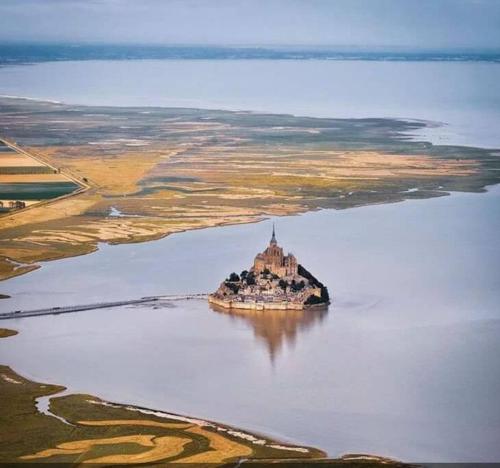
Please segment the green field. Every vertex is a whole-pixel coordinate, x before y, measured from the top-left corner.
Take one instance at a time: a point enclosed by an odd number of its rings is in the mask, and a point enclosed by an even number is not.
[[[54,198],[71,193],[78,188],[77,185],[71,182],[52,182],[48,183],[0,183],[0,199],[7,200],[45,200]]]

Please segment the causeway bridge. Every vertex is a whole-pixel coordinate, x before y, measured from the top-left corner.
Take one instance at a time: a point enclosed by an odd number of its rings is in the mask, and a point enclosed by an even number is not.
[[[209,293],[200,293],[196,294],[176,295],[150,296],[136,299],[108,302],[103,302],[88,304],[66,306],[27,310],[17,310],[9,312],[0,313],[0,320],[23,318],[48,315],[54,315],[78,312],[90,310],[111,308],[115,307],[140,304],[152,304],[164,302],[199,299],[206,299]]]

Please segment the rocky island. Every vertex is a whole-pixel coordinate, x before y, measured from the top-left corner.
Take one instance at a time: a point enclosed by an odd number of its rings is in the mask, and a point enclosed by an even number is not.
[[[249,309],[262,310],[266,309],[283,310],[299,310],[311,307],[324,307],[330,303],[328,289],[300,264],[292,253],[285,255],[282,248],[277,243],[274,225],[270,244],[263,252],[256,255],[252,269],[242,271],[240,275],[233,272],[208,299],[211,304],[231,309]]]

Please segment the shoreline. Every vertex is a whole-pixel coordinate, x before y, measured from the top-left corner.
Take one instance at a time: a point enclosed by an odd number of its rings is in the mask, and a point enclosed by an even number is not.
[[[215,463],[215,466],[224,465],[229,461],[242,463],[263,462],[267,460],[278,464],[282,463],[305,462],[312,465],[327,463],[355,463],[361,460],[366,460],[379,465],[410,466],[391,458],[367,454],[346,454],[334,459],[328,457],[324,451],[275,437],[270,437],[257,431],[249,431],[222,423],[136,405],[108,401],[92,395],[77,393],[65,386],[50,384],[41,384],[17,373],[7,366],[0,365],[0,384],[7,393],[7,402],[13,389],[18,394],[26,391],[24,387],[37,387],[34,396],[30,396],[32,402],[31,417],[39,420],[39,424],[52,423],[45,430],[49,439],[56,436],[52,426],[58,421],[67,427],[66,437],[74,438],[72,432],[96,426],[101,427],[121,425],[130,432],[134,426],[157,427],[166,427],[187,433],[196,433],[211,440],[211,434],[217,434],[209,446],[217,452],[204,451],[194,454],[188,453],[190,461],[200,463]],[[57,456],[67,457],[73,453],[69,448],[71,444],[81,444],[85,441],[61,443],[57,438],[53,448],[37,449],[32,454],[22,452],[15,456],[19,448],[10,449],[0,454],[3,461],[10,462],[33,460],[57,462]],[[31,430],[24,426],[19,427],[14,423],[27,416],[28,406],[23,408],[11,407],[10,412],[18,410],[23,411],[23,416],[16,416],[10,426],[10,433],[17,437],[25,437],[24,432]],[[109,447],[118,447],[122,441],[132,443],[136,441],[133,436],[117,437],[114,431],[114,439],[99,439],[95,435],[86,442],[89,451],[93,449],[92,443],[107,440],[113,441]],[[174,456],[173,462],[178,461],[181,451],[158,458],[147,459],[148,451],[140,453],[146,455],[142,463],[170,460],[169,455]],[[114,415],[104,420],[99,416],[109,410],[128,415],[119,420]],[[7,338],[19,334],[15,330],[0,328],[0,338]],[[121,457],[121,463],[141,463],[127,458],[126,452],[108,456]],[[99,458],[99,461],[118,462],[118,459],[110,459]],[[77,456],[88,455],[82,449],[76,451]],[[239,459],[235,447],[241,447]],[[245,452],[244,446],[253,448],[250,452]],[[224,444],[216,442],[223,439],[228,441]],[[88,419],[84,421],[73,419],[84,417]],[[181,461],[185,463],[188,459],[183,457]],[[40,445],[40,441],[36,441],[35,446]],[[62,430],[59,423],[58,433]],[[99,435],[106,436],[106,432]],[[182,454],[187,453],[184,448]],[[152,457],[154,450],[150,450]]]

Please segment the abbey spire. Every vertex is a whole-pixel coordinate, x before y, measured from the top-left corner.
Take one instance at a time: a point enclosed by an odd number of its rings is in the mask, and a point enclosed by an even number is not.
[[[277,242],[275,234],[275,224],[273,223],[272,237],[271,238],[270,245],[277,245]]]

